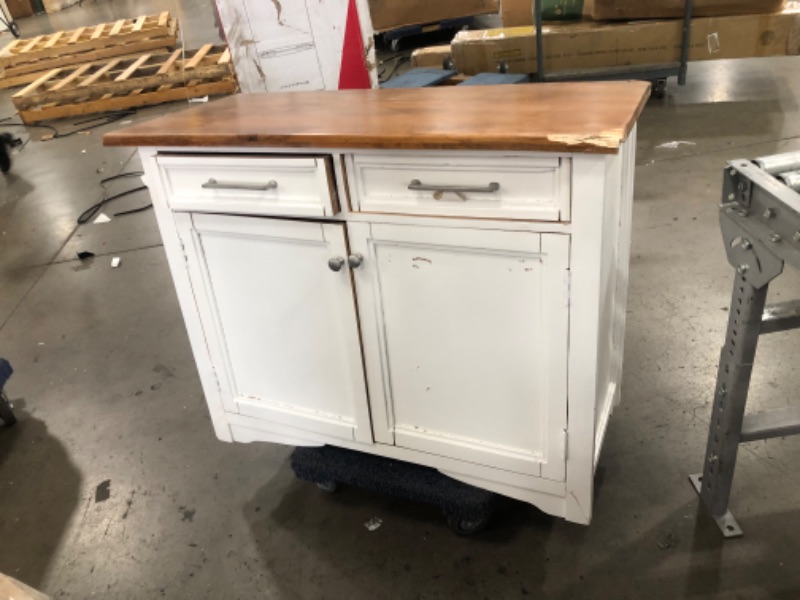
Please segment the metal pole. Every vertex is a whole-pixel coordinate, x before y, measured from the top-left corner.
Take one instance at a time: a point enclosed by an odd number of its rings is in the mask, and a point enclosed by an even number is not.
[[[682,43],[680,65],[678,79],[679,85],[685,85],[687,80],[688,63],[691,38],[691,25],[693,6],[693,0],[685,0],[685,6]]]
[[[537,81],[541,82],[545,80],[544,65],[544,55],[542,29],[542,0],[535,0],[534,5],[534,18],[536,33],[537,63]]]
[[[753,287],[743,272],[736,276],[733,289],[726,340],[721,353],[702,477],[695,482],[702,500],[726,537],[741,536],[741,530],[728,510],[728,506],[751,376],[768,289],[766,285],[760,289]]]

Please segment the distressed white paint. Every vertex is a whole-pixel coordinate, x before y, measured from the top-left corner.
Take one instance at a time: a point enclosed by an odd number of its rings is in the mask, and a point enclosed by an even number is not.
[[[170,207],[177,211],[219,212],[220,206],[227,212],[239,214],[265,214],[295,216],[328,216],[335,214],[329,182],[330,170],[329,160],[322,157],[233,157],[188,157],[164,156],[158,160]],[[246,186],[262,187],[267,189],[241,189]],[[215,187],[207,187],[212,179]]]
[[[364,265],[355,271],[365,357],[370,357],[370,397],[376,438],[396,445],[552,479],[564,479],[561,433],[566,425],[566,402],[550,403],[552,397],[564,398],[566,383],[567,287],[568,237],[528,233],[370,224],[355,224],[349,228],[351,248],[365,257]]]
[[[338,87],[348,0],[216,0],[219,13],[232,54],[241,89],[244,93],[334,89]],[[373,85],[377,84],[371,22],[366,0],[357,0],[364,47]]]
[[[446,213],[425,217],[412,202],[404,214],[360,211],[360,197],[346,198],[345,180],[352,190],[356,162],[397,166],[398,152],[330,150],[324,178],[336,185],[342,211],[314,221],[262,218],[287,214],[281,204],[240,204],[246,194],[190,200],[149,148],[141,150],[146,173],[217,435],[222,439],[244,442],[265,441],[298,445],[331,444],[431,466],[455,478],[534,504],[548,512],[583,524],[591,520],[594,466],[613,403],[619,393],[635,143],[629,141],[618,155],[538,155],[539,167],[551,170],[548,200],[540,190],[530,192],[540,205],[560,201],[561,219],[568,213],[572,221],[512,220],[502,202],[472,218]],[[427,152],[418,153],[433,165],[432,172],[463,173],[467,166],[498,164],[507,154],[495,152]],[[247,171],[250,160],[307,160],[308,151],[230,148],[209,159]],[[328,258],[358,253],[365,257],[362,267],[330,272]],[[322,185],[313,194],[318,206],[334,206]],[[202,149],[187,149],[183,161],[197,161]],[[417,167],[424,164],[409,153],[401,158]],[[384,184],[374,174],[371,189]],[[392,173],[387,182],[404,182]],[[497,178],[507,176],[499,165]]]
[[[202,326],[210,348],[215,371],[219,374],[223,405],[228,410],[330,435],[370,442],[371,436],[351,280],[347,271],[335,273],[326,266],[329,256],[346,256],[344,225],[216,215],[180,215],[177,232],[183,241],[197,303],[206,315]]]
[[[377,154],[356,154],[348,158],[349,183],[354,205],[359,211],[413,214],[561,221],[569,221],[570,179],[570,162],[555,156],[532,156],[528,154],[466,157],[458,154],[407,152]],[[441,192],[409,190],[410,180],[418,180],[421,184],[431,186],[465,186],[486,190],[493,182],[499,186],[496,191]]]

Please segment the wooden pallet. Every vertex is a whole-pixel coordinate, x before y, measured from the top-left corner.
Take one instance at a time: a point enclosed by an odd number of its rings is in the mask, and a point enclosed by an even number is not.
[[[177,44],[178,20],[170,16],[169,11],[157,15],[141,16],[134,19],[126,19],[68,31],[62,31],[34,38],[14,41],[0,50],[0,89],[22,85],[33,81],[54,68],[103,60],[111,57],[138,54],[154,50],[174,48]]]
[[[179,49],[171,53],[144,54],[134,59],[117,58],[101,63],[88,63],[83,65],[52,70],[13,96],[12,100],[23,122],[27,124],[45,120],[126,109],[203,96],[236,93],[238,86],[229,51],[225,45],[216,46],[209,44],[197,50],[184,52]]]

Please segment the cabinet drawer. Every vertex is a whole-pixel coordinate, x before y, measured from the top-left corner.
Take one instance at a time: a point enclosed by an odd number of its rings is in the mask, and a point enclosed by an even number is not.
[[[354,211],[506,219],[561,221],[569,220],[570,196],[570,160],[555,156],[499,155],[478,156],[454,153],[395,153],[349,155],[347,159],[348,182]]]
[[[218,212],[267,215],[330,216],[339,212],[333,184],[330,158],[309,156],[293,157],[210,156],[187,155],[181,156],[162,155],[157,158],[169,206],[176,211]]]

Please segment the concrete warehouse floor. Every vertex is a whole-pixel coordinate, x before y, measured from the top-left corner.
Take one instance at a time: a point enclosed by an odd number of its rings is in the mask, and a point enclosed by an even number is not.
[[[0,355],[9,358],[17,371],[8,386],[20,423],[0,432],[0,570],[59,598],[271,598],[282,599],[477,598],[701,598],[794,599],[800,595],[800,438],[753,443],[742,447],[731,504],[747,535],[724,543],[714,524],[699,508],[686,476],[701,469],[718,352],[723,339],[733,270],[726,264],[716,217],[724,161],[800,148],[800,58],[778,58],[692,65],[688,87],[671,86],[667,99],[651,101],[640,123],[631,281],[623,402],[612,420],[598,469],[594,522],[587,528],[551,518],[528,506],[510,501],[488,530],[469,539],[452,535],[435,508],[350,488],[330,496],[294,478],[286,461],[292,449],[273,445],[228,445],[214,438],[152,212],[116,218],[108,224],[76,226],[76,217],[100,197],[99,179],[139,167],[131,149],[103,149],[100,136],[120,124],[95,129],[92,133],[39,142],[44,129],[33,129],[10,174],[0,178]],[[169,8],[181,18],[188,47],[217,39],[208,0],[184,0],[180,3],[87,0],[82,7],[19,22],[24,36]],[[785,405],[797,388],[796,333],[764,338],[754,379],[751,410]],[[797,273],[790,271],[773,286],[773,299],[800,296]],[[107,214],[147,203],[146,192],[118,201]],[[9,91],[0,94],[0,118],[14,116]],[[135,120],[183,107],[179,105],[141,110]],[[362,524],[377,515],[384,525],[372,533]],[[96,259],[80,263],[75,252],[94,251]],[[109,267],[112,255],[123,259],[119,269]],[[671,149],[660,146],[670,141],[688,142]],[[68,132],[72,124],[61,121],[55,127]]]

